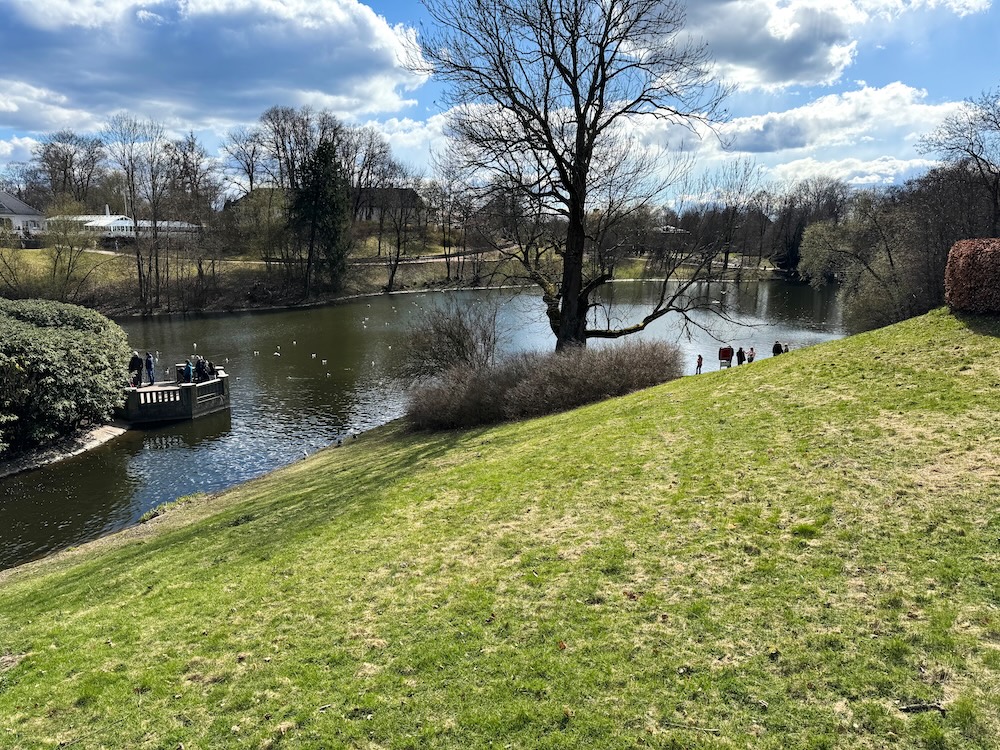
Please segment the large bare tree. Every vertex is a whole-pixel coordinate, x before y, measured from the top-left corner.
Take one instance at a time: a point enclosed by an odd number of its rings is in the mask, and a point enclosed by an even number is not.
[[[361,216],[363,207],[371,202],[371,191],[384,186],[379,183],[379,179],[385,175],[392,158],[391,149],[386,138],[371,127],[363,127],[346,129],[339,142],[340,160],[347,171],[351,192],[351,220],[358,220]]]
[[[260,179],[266,157],[263,133],[260,128],[254,127],[239,126],[228,131],[222,145],[224,155],[224,168],[231,185],[239,195],[250,195]]]
[[[587,219],[595,206],[606,219],[615,208],[651,201],[657,188],[647,178],[657,173],[647,158],[656,151],[640,144],[633,128],[649,120],[689,127],[718,120],[725,89],[714,80],[707,47],[685,36],[683,5],[673,0],[422,0],[435,26],[420,37],[421,60],[413,62],[448,84],[446,103],[452,106],[448,133],[464,146],[468,164],[491,176],[490,183],[521,192],[521,198],[551,213],[561,235],[557,276],[539,275],[537,267],[527,272],[541,286],[557,349],[584,345],[590,336],[614,337],[634,330],[589,329],[587,321],[593,292],[611,277],[599,264],[591,274],[584,257],[593,238]],[[639,327],[689,302],[667,294]],[[635,200],[625,201],[615,190],[635,191]]]
[[[69,129],[44,136],[33,151],[33,157],[55,202],[73,201],[86,205],[90,189],[101,176],[104,165],[104,145],[99,137],[79,135]]]
[[[977,178],[988,192],[991,204],[991,223],[990,236],[995,237],[1000,231],[1000,88],[982,93],[978,98],[968,100],[954,113],[946,118],[937,129],[923,137],[918,143],[918,150],[924,153],[938,153],[948,162],[966,166]]]
[[[261,115],[258,128],[266,156],[262,165],[270,182],[278,187],[294,190],[299,189],[303,171],[321,143],[339,141],[344,128],[334,115],[325,110],[316,111],[305,105],[297,110],[290,107],[273,106]]]
[[[164,219],[163,212],[167,192],[169,173],[169,160],[166,148],[167,141],[163,124],[150,119],[141,120],[125,112],[113,114],[108,120],[102,132],[102,138],[111,164],[121,175],[127,214],[132,217],[139,300],[145,311],[159,304],[162,280],[159,250],[159,223]],[[141,218],[149,221],[149,232],[139,225]]]

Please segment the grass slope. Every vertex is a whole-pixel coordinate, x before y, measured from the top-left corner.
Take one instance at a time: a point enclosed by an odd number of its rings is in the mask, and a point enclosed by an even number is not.
[[[219,496],[178,504],[139,533],[96,552],[88,549],[8,575],[0,590],[0,746],[108,748],[481,748],[738,748],[997,748],[1000,731],[1000,476],[997,463],[1000,381],[996,322],[960,321],[940,311],[900,325],[724,372],[713,372],[551,418],[465,433],[411,436],[388,428]]]

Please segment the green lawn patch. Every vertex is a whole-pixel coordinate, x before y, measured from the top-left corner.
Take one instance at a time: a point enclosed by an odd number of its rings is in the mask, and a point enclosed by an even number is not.
[[[669,384],[544,419],[461,433],[407,435],[391,426],[218,496],[190,498],[126,535],[0,578],[0,747],[259,748],[997,748],[1000,734],[1000,474],[996,437],[1000,423],[1000,369],[996,321],[960,320],[939,311],[894,327]]]

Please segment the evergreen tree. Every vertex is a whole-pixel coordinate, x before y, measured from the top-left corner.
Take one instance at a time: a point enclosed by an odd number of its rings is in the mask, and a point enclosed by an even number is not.
[[[336,146],[331,140],[320,144],[306,163],[300,186],[294,192],[289,214],[290,227],[297,238],[306,248],[306,265],[303,291],[308,295],[315,276],[322,270],[326,273],[330,286],[336,289],[341,285],[346,267],[348,244],[348,222],[349,200],[348,182],[343,168],[338,159]]]

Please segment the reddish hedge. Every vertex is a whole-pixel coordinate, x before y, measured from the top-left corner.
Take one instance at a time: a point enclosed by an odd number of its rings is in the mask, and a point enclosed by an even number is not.
[[[950,250],[945,271],[945,302],[952,310],[980,314],[1000,314],[1000,239],[975,239],[956,242]]]

